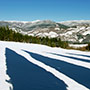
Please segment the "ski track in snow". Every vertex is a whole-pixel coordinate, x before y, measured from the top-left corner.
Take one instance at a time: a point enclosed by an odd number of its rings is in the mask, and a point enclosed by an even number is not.
[[[73,80],[67,76],[56,70],[56,69],[44,64],[44,63],[41,62],[34,59],[27,53],[22,50],[24,50],[29,51],[40,54],[41,55],[54,58],[57,59],[73,64],[87,68],[89,68],[90,70],[90,63],[87,62],[74,60],[69,58],[55,55],[54,55],[50,53],[61,54],[66,55],[74,57],[83,58],[88,60],[88,61],[90,60],[89,57],[79,56],[74,55],[75,54],[77,53],[78,55],[78,53],[82,55],[90,55],[90,52],[84,52],[73,50],[67,50],[59,48],[52,48],[47,46],[35,44],[25,44],[13,42],[4,42],[0,41],[0,49],[1,55],[0,53],[0,58],[2,61],[0,63],[0,67],[1,68],[0,72],[0,76],[2,76],[2,79],[1,77],[0,83],[2,83],[2,85],[0,85],[0,90],[9,90],[11,86],[11,88],[13,88],[11,84],[5,81],[5,80],[9,80],[10,79],[8,75],[6,73],[7,68],[6,68],[5,64],[6,66],[5,57],[5,48],[8,48],[14,51],[18,54],[24,57],[31,62],[36,65],[42,68],[51,73],[61,80],[62,80],[66,83],[68,87],[66,88],[69,90],[89,90],[89,89]],[[73,55],[72,55],[68,54],[71,53],[73,53]],[[1,65],[5,65],[3,66],[1,66]]]

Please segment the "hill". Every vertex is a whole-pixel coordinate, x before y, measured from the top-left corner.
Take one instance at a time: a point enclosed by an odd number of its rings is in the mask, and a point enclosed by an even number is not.
[[[78,21],[80,20],[72,21],[56,22],[48,20],[42,20],[44,21],[38,20],[36,21],[29,22],[19,21],[0,21],[0,26],[10,26],[8,27],[14,30],[14,31],[19,32],[25,35],[33,36],[46,37],[53,38],[57,37],[61,38],[61,40],[70,42],[71,43],[86,43],[90,42],[90,20],[82,20]]]

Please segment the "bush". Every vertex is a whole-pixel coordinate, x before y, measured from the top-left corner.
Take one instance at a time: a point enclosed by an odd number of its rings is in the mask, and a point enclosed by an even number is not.
[[[86,45],[86,50],[90,50],[90,42],[87,47]]]

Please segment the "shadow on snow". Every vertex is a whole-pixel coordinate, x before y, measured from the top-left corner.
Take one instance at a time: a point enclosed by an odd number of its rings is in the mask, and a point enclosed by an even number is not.
[[[15,52],[7,48],[6,49],[6,59],[7,69],[7,73],[10,77],[12,79],[8,82],[11,82],[14,88],[14,90],[66,90],[67,85],[62,81],[57,78],[53,75],[45,70],[30,62],[22,56],[19,55]]]
[[[86,62],[90,63],[90,60],[80,58],[71,56],[68,56],[60,54],[52,53],[48,53],[51,54],[64,57],[69,58],[75,60]]]
[[[81,56],[90,58],[90,56],[88,55],[76,54],[70,53],[66,53],[72,55]]]
[[[81,84],[90,89],[90,69],[89,69],[79,66],[72,64],[66,62],[51,58],[47,57],[34,53],[26,51],[25,52],[29,53],[31,57],[46,64],[47,65],[48,65],[54,68],[64,74],[76,81]],[[61,56],[66,57],[68,56],[61,55]],[[69,56],[68,58],[70,58]]]

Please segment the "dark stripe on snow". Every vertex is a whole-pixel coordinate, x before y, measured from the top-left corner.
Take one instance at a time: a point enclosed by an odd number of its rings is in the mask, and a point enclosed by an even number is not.
[[[88,55],[77,54],[71,53],[66,53],[72,55],[81,56],[90,58],[90,56]]]
[[[7,73],[10,77],[12,79],[8,82],[11,82],[13,84],[14,90],[66,90],[66,86],[67,87],[65,83],[57,78],[53,75],[45,70],[41,68],[36,65],[33,64],[23,57],[19,55],[15,52],[7,48],[6,51],[6,57],[7,69]]]
[[[62,54],[50,53],[51,54],[64,57],[69,58],[75,60],[86,62],[90,63],[90,60],[80,58],[71,56],[63,55]]]
[[[89,69],[79,66],[72,64],[66,62],[51,58],[47,57],[34,53],[26,51],[25,52],[29,53],[31,57],[46,64],[47,65],[48,65],[54,68],[64,74],[76,81],[81,84],[90,89],[90,69]],[[67,57],[66,55],[65,57]]]

